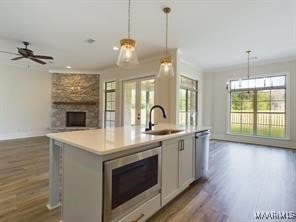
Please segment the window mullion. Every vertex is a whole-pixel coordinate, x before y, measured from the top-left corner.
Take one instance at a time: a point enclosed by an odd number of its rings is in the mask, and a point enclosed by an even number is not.
[[[240,104],[241,102],[240,111],[240,133],[242,134],[243,133],[242,128],[242,123],[243,125],[242,121],[243,117],[242,118],[243,113],[242,112],[243,108],[243,104],[242,99],[243,101],[242,95],[240,95]]]
[[[195,94],[195,98],[196,96],[195,101],[195,107],[196,105],[195,110],[195,124],[197,127],[198,123],[198,113],[197,115],[198,111],[198,93],[196,90]]]
[[[104,126],[106,129],[107,125],[106,127],[107,123],[106,119],[107,117],[106,113],[107,105],[107,83],[105,83],[105,91],[104,106],[104,110],[105,108],[104,113]]]
[[[186,126],[188,126],[188,89],[186,89],[186,95],[185,96],[186,100],[184,101],[186,101],[185,106],[185,110],[186,116],[185,120],[186,118]]]
[[[253,102],[253,135],[257,135],[257,90],[254,91]]]
[[[271,89],[269,92],[269,103],[270,103],[269,107],[270,105],[269,109],[270,107],[269,114],[270,112],[269,117],[269,136],[271,136],[271,132],[272,122],[271,115],[271,111],[272,107],[271,109],[272,104],[271,99]]]

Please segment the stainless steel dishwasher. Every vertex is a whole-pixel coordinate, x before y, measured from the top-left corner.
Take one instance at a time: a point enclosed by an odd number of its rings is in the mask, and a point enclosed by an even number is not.
[[[207,179],[208,173],[209,151],[209,138],[210,134],[209,130],[204,130],[206,131],[203,131],[196,133],[195,138],[195,155],[196,159],[195,164],[195,180],[196,180],[202,177]]]

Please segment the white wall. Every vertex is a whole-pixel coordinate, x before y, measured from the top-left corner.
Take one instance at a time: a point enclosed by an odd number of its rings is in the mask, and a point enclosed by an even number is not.
[[[46,133],[50,123],[51,95],[51,75],[45,71],[38,71],[27,68],[24,68],[7,65],[0,65],[0,140],[43,135]]]
[[[246,67],[208,73],[204,73],[205,90],[203,106],[204,117],[203,124],[212,126],[212,138],[234,141],[276,146],[292,148],[296,148],[296,120],[295,116],[296,110],[296,92],[295,88],[296,84],[296,61],[289,61],[285,62],[275,63],[270,64],[258,65],[251,70],[251,76],[261,76],[275,74],[288,74],[287,87],[287,111],[288,139],[286,140],[269,139],[257,137],[239,136],[231,135],[227,134],[228,120],[229,95],[225,89],[226,82],[231,79],[235,79],[241,77],[246,77]]]
[[[178,123],[177,113],[179,108],[178,102],[179,94],[178,96],[179,81],[179,77],[181,74],[200,81],[202,82],[202,74],[200,70],[194,65],[186,61],[178,50],[172,50],[170,53],[173,59],[174,64],[175,76],[170,78],[166,77],[156,78],[155,100],[155,104],[162,105],[166,111],[167,115],[167,119],[163,119],[160,113],[156,114],[155,118],[158,123],[166,122],[173,123]],[[132,69],[126,69],[115,67],[100,71],[100,87],[101,91],[100,96],[100,101],[104,101],[104,83],[108,81],[116,81],[117,85],[117,91],[116,100],[120,101],[116,103],[116,126],[120,126],[122,121],[122,113],[121,109],[122,105],[122,97],[121,93],[122,89],[122,81],[130,79],[141,78],[141,77],[152,76],[156,77],[158,73],[160,64],[161,55],[144,60],[140,60],[140,64]],[[103,112],[104,108],[103,106],[104,102],[100,102],[100,113],[101,125],[103,128]],[[202,101],[202,93],[200,93],[200,101]],[[202,112],[200,112],[199,118],[201,121],[201,116]],[[202,104],[200,103],[200,109]]]

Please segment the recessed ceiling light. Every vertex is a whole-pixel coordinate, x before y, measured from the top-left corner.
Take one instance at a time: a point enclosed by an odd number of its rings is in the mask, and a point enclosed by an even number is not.
[[[95,41],[95,39],[89,38],[84,41],[90,44],[94,43]]]
[[[117,46],[113,46],[113,50],[116,51],[120,50],[119,49]]]
[[[67,69],[71,69],[71,66],[66,66]]]

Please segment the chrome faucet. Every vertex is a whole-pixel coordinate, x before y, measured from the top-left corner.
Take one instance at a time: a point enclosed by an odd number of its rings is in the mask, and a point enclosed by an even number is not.
[[[153,130],[152,129],[152,125],[153,126],[156,124],[152,124],[151,119],[152,110],[156,108],[157,108],[161,109],[163,114],[163,118],[166,119],[166,116],[165,111],[163,107],[159,105],[154,105],[150,110],[149,117],[148,128],[145,129],[145,131]]]

